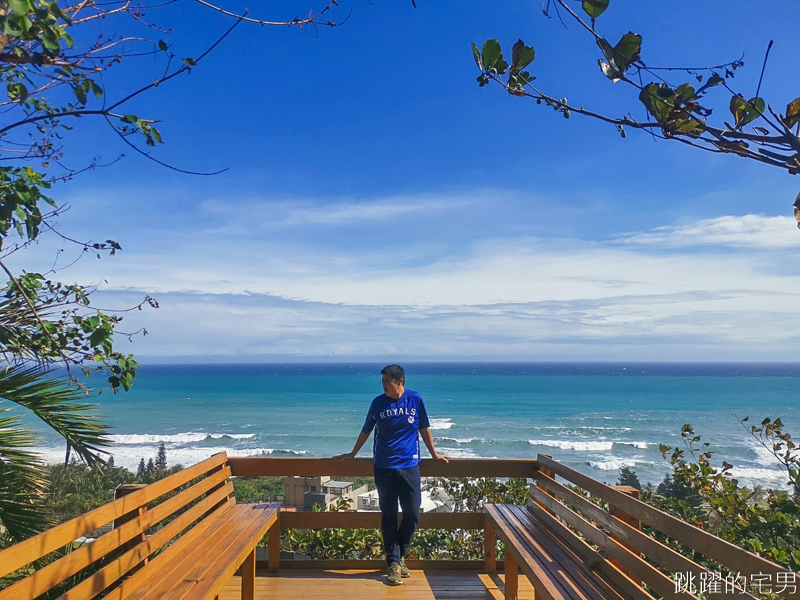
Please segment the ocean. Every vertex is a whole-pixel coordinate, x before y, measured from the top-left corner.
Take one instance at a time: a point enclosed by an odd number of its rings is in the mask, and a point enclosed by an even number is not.
[[[776,487],[786,484],[774,458],[751,437],[739,421],[747,415],[754,422],[781,416],[789,433],[800,434],[800,364],[726,364],[408,363],[406,386],[423,394],[437,450],[453,457],[531,458],[542,452],[599,480],[615,483],[620,467],[631,466],[643,482],[659,482],[669,469],[659,450],[659,444],[682,445],[680,434],[683,423],[690,423],[714,451],[717,465],[724,459],[734,465],[733,474],[743,483]],[[192,464],[223,450],[234,456],[329,456],[351,450],[372,398],[380,393],[380,364],[319,364],[141,365],[132,391],[95,396],[115,444],[111,450],[116,464],[135,469],[140,459],[154,457],[161,440],[165,443],[169,464]],[[41,436],[40,453],[50,462],[63,461],[64,443],[31,418],[26,420]],[[371,456],[370,442],[366,444],[360,456]]]

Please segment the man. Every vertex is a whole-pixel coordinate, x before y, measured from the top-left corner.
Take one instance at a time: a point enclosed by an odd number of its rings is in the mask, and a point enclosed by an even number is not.
[[[353,459],[375,429],[373,453],[375,479],[382,516],[381,523],[388,570],[387,584],[400,586],[403,577],[410,577],[411,573],[403,561],[409,547],[418,521],[421,502],[419,434],[434,459],[449,462],[449,457],[436,453],[430,429],[430,425],[422,397],[416,392],[405,388],[405,371],[400,365],[392,364],[381,370],[384,394],[373,399],[361,432],[351,452],[333,457],[341,459]],[[398,500],[404,516],[398,528]]]

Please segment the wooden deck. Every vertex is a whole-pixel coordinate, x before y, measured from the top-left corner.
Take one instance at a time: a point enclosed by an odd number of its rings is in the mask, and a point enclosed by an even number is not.
[[[274,574],[259,570],[256,579],[256,600],[290,599],[295,598],[306,600],[376,600],[389,599],[416,600],[503,600],[504,576],[500,574],[491,575],[475,571],[437,569],[412,571],[412,578],[404,579],[402,586],[389,586],[384,583],[385,577],[382,572],[373,570],[322,571],[302,570],[289,570]],[[234,577],[219,595],[220,600],[240,600],[241,577]],[[519,579],[519,600],[533,600],[535,593],[525,577]]]

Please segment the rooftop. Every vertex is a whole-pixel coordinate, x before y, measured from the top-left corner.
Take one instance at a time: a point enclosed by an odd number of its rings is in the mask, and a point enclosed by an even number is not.
[[[354,484],[353,482],[345,481],[328,481],[321,484],[327,488],[335,488],[344,489],[353,486]]]

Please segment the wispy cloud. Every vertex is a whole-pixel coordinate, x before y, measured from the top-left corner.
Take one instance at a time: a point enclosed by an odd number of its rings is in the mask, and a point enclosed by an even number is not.
[[[697,246],[728,246],[750,248],[800,248],[800,234],[797,230],[795,220],[788,216],[769,216],[751,214],[742,216],[723,216],[678,226],[663,226],[647,231],[628,233],[615,237],[616,242],[622,244],[658,246],[675,248]]]
[[[398,225],[411,217],[421,217],[427,220],[440,217],[442,212],[460,210],[475,200],[476,196],[411,194],[410,195],[358,200],[348,199],[329,199],[321,200],[303,199],[271,201],[260,199],[247,200],[237,203],[233,211],[229,200],[212,200],[202,203],[200,208],[203,216],[218,224],[216,229],[223,227],[237,227],[246,222],[248,229],[271,230],[309,226],[345,227],[349,229],[381,222],[397,221]]]
[[[373,356],[447,357],[472,356],[501,359],[777,359],[800,350],[800,312],[800,273],[787,258],[800,239],[790,217],[722,217],[598,239],[575,234],[558,237],[532,232],[519,217],[512,199],[487,194],[376,198],[368,202],[302,203],[254,203],[241,212],[230,205],[201,203],[184,213],[185,225],[170,223],[149,228],[133,212],[125,217],[129,241],[113,260],[82,260],[67,272],[77,281],[106,281],[98,294],[105,305],[131,305],[143,292],[155,294],[163,308],[126,315],[125,329],[145,327],[152,333],[134,347],[137,353],[156,357],[192,355]],[[52,264],[52,252],[44,241],[31,250]],[[282,224],[267,234],[258,222],[261,218]]]

